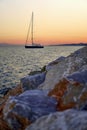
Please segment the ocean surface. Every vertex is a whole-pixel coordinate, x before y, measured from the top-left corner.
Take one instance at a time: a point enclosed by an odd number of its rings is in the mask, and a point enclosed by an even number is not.
[[[80,46],[47,46],[42,49],[26,49],[22,46],[3,46],[5,47],[0,47],[0,88],[3,87],[14,87],[19,83],[21,78],[28,75],[30,71],[42,70],[40,69],[45,65],[61,56],[67,56],[71,53],[80,48],[83,48]]]

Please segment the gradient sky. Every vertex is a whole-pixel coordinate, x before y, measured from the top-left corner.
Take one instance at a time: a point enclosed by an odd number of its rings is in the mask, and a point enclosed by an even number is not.
[[[87,42],[87,0],[0,0],[0,43],[8,43],[19,44],[23,44],[25,43],[28,27],[31,16],[32,10],[34,13],[34,38],[35,42],[41,43],[44,44],[49,44],[66,43],[70,43],[75,42],[73,43],[83,42]]]

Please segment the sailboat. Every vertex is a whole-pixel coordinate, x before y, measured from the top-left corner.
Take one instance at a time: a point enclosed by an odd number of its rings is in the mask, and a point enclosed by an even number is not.
[[[31,20],[29,26],[26,40],[25,47],[26,48],[43,48],[45,47],[39,44],[35,44],[34,42],[33,33],[33,19],[34,15],[32,11],[32,13]],[[33,44],[29,45],[28,45],[27,41],[28,43],[28,39],[30,31],[31,31],[31,43]]]

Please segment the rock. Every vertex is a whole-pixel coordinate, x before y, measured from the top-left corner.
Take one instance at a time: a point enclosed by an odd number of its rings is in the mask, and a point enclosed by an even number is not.
[[[42,73],[41,73],[33,75],[27,76],[21,79],[21,83],[24,91],[27,90],[32,89],[36,89],[40,84],[44,82],[46,73],[44,72]]]
[[[87,70],[83,70],[82,72],[77,71],[79,72],[74,72],[74,73],[68,76],[67,75],[67,79],[72,81],[76,81],[80,83],[85,84],[87,83]]]
[[[6,95],[1,98],[0,99],[0,113],[2,116],[2,112],[7,101],[10,95],[11,96],[15,96],[21,94],[23,91],[20,83],[19,85],[18,85],[14,88],[8,91]]]
[[[46,116],[44,116],[38,119],[32,124],[25,129],[26,130],[87,130],[87,112],[83,111],[78,111],[74,110],[70,109],[72,110],[67,110],[63,112],[57,112],[50,114]]]
[[[63,78],[70,75],[71,74],[79,70],[80,70],[80,68],[87,65],[87,47],[83,47],[85,48],[82,48],[77,51],[73,53],[69,56],[65,58],[63,59],[65,60],[60,60],[62,61],[57,64],[53,65],[51,69],[50,68],[48,72],[47,72],[45,80],[42,86],[41,87],[43,89],[49,89],[49,90],[54,88],[55,85]],[[40,88],[40,86],[38,87]]]
[[[62,56],[57,59],[49,63],[46,67],[46,71],[49,71],[52,67],[65,59],[66,58]]]
[[[6,103],[6,104],[3,111],[4,118],[7,123],[8,121],[9,126],[13,129],[11,130],[20,130],[18,129],[22,130],[28,125],[32,122],[33,122],[40,117],[44,115],[47,115],[51,113],[56,111],[56,107],[58,102],[57,102],[55,98],[47,96],[47,93],[45,91],[39,90],[31,90],[29,91],[30,90],[26,91],[18,96],[12,97],[10,97]]]
[[[54,89],[51,90],[48,94],[49,96],[53,96],[56,97],[56,98],[58,101],[59,102],[57,108],[59,110],[63,110],[71,108],[82,109],[82,107],[84,107],[87,103],[87,70],[85,70],[86,68],[84,69],[80,69],[80,71],[75,72],[68,76],[67,76],[59,81],[55,86]]]
[[[46,66],[43,66],[40,71],[31,71],[29,74],[29,75],[33,75],[40,74],[44,72],[46,72]]]
[[[67,93],[68,86],[69,84],[68,80],[64,79],[63,79],[61,80],[59,81],[61,82],[57,82],[59,83],[55,85],[54,89],[53,89],[48,93],[48,97],[49,96],[55,97],[58,101],[57,109],[58,111],[62,111],[67,109],[75,107],[75,103],[71,101],[71,102],[68,103],[68,101],[65,105],[63,102],[63,98],[65,94],[66,93]]]
[[[21,84],[19,84],[14,88],[12,89],[5,95],[9,97],[10,96],[15,96],[20,94],[23,93],[23,89]]]
[[[2,94],[5,94],[1,99],[0,97],[0,130],[11,130],[11,129],[8,124],[3,118],[3,110],[7,101],[9,97],[9,96],[14,95],[18,95],[23,92],[22,89],[21,85],[19,85],[21,84],[17,85],[15,88],[11,89],[6,88],[8,89],[5,88],[1,90]],[[5,93],[3,93],[3,92],[4,92]]]
[[[78,130],[82,129],[86,130],[87,128],[87,115],[85,112],[86,109],[87,111],[87,47],[83,47],[85,48],[80,49],[69,56],[65,58],[64,57],[60,57],[60,58],[50,63],[45,67],[43,69],[44,72],[40,73],[36,73],[36,72],[33,73],[34,75],[27,76],[21,79],[21,84],[13,89],[8,91],[3,89],[4,90],[1,92],[0,105],[0,111],[1,115],[0,116],[2,120],[1,125],[0,123],[0,128],[16,130],[23,130],[27,127],[25,126],[31,125],[25,130],[44,130],[48,129],[53,130],[57,129],[58,130]],[[58,113],[55,111],[63,111],[65,112]],[[65,111],[64,110],[72,108],[74,109]],[[3,96],[2,98],[2,92],[5,94],[4,98]],[[34,90],[30,90],[30,91],[27,89],[36,89]],[[82,112],[78,110],[85,110],[83,111]]]
[[[87,104],[86,104],[80,109],[82,110],[86,110],[87,112]]]
[[[11,130],[7,123],[1,118],[0,119],[0,130]]]
[[[32,76],[33,76],[37,74],[41,74],[41,71],[32,71],[27,75]]]

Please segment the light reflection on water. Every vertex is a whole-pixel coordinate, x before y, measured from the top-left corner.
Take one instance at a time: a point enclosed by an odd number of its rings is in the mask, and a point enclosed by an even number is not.
[[[45,65],[61,56],[67,56],[71,53],[80,48],[82,47],[78,46],[52,46],[46,47],[42,49],[26,49],[22,46],[10,46],[6,47],[0,47],[0,87],[10,87],[14,86],[18,83],[20,82],[20,78],[21,78],[27,75],[30,71],[39,70]]]

